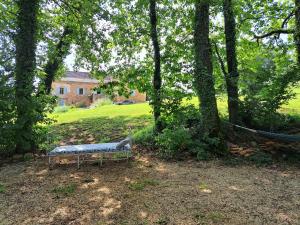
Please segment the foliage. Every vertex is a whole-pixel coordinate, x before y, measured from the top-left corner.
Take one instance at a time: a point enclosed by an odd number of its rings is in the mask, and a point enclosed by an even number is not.
[[[56,187],[52,189],[52,192],[57,194],[61,194],[67,196],[71,195],[72,194],[76,191],[77,185],[75,184],[68,184],[70,185],[60,186]]]
[[[14,123],[16,116],[16,110],[14,100],[14,92],[13,87],[9,80],[9,77],[5,76],[4,74],[0,74],[0,156],[8,155],[12,153],[12,151],[15,147],[15,130]]]
[[[134,143],[142,146],[148,148],[152,149],[155,148],[155,142],[154,127],[152,126],[148,126],[140,130],[135,133],[134,133],[133,137]]]
[[[155,186],[159,185],[159,181],[153,179],[149,179],[147,178],[145,179],[144,179],[131,183],[128,185],[129,189],[139,191],[143,190],[146,186]]]
[[[277,69],[275,64],[272,60],[258,58],[262,63],[257,68],[255,73],[252,71],[247,83],[245,82],[242,88],[242,94],[244,98],[241,102],[241,113],[244,123],[249,126],[272,130],[276,129],[286,123],[286,117],[278,112],[281,107],[294,97],[293,88],[299,79],[299,69],[295,66],[289,66],[282,70]]]
[[[173,158],[177,156],[181,153],[188,150],[193,144],[192,138],[189,132],[185,129],[181,127],[176,128],[178,129],[172,130],[168,128],[164,129],[161,134],[158,135],[155,140],[160,150],[160,155],[164,158],[168,159]]]
[[[108,105],[112,105],[113,103],[111,99],[107,98],[103,98],[96,100],[90,107],[90,108],[94,108],[103,106]]]
[[[5,192],[5,186],[4,185],[0,183],[0,194]]]
[[[267,165],[269,165],[273,163],[273,161],[272,157],[270,153],[268,153],[261,151],[259,151],[250,156],[249,157],[248,159],[256,164],[260,166]]]

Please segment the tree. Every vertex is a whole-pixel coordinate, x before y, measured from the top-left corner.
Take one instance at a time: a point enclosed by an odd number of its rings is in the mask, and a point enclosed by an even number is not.
[[[67,26],[66,26],[59,40],[54,49],[54,52],[49,52],[48,60],[46,64],[44,69],[46,76],[44,79],[44,83],[45,93],[50,95],[52,83],[54,80],[56,74],[60,67],[63,63],[63,61],[69,52],[69,51],[71,44],[71,39],[70,37],[73,33],[73,29]]]
[[[214,82],[212,72],[213,74],[213,67],[211,57],[211,46],[209,38],[209,1],[205,0],[196,0],[195,7],[195,24],[194,37],[195,59],[195,71],[194,76],[195,88],[197,92],[199,98],[200,104],[200,108],[203,119],[202,125],[205,133],[208,133],[208,135],[217,136],[220,130],[220,124],[215,94]]]
[[[297,52],[297,61],[299,66],[300,64],[300,0],[295,0],[295,21],[296,19],[295,24],[296,24],[295,28],[295,32],[294,36]]]
[[[225,26],[226,50],[226,55],[228,71],[225,75],[226,82],[227,88],[228,99],[228,103],[229,121],[235,124],[238,122],[239,105],[238,92],[238,79],[239,75],[238,70],[238,66],[236,50],[236,26],[234,13],[232,4],[232,0],[224,0],[223,7]]]
[[[267,5],[263,11],[264,15],[256,19],[259,23],[255,24],[255,21],[252,21],[253,25],[256,25],[255,30],[262,30],[256,27],[263,27],[264,23],[268,24],[269,28],[264,33],[259,35],[255,34],[254,37],[257,41],[261,39],[269,38],[273,37],[275,40],[279,39],[281,34],[285,34],[289,35],[293,33],[294,37],[298,66],[300,63],[300,31],[299,33],[300,27],[300,0],[294,0],[294,4],[290,1],[263,3]],[[295,17],[295,22],[292,27],[290,22],[291,22],[293,17]],[[272,15],[268,17],[266,15]],[[283,22],[277,22],[281,20]],[[258,3],[261,4],[261,2]]]
[[[162,124],[160,119],[161,113],[161,87],[162,83],[161,72],[161,63],[160,48],[158,39],[157,28],[157,23],[156,4],[156,0],[149,0],[149,12],[151,27],[151,38],[153,46],[154,54],[154,62],[155,66],[153,78],[153,111],[155,123],[155,131],[159,133],[162,131]]]
[[[15,78],[16,79],[15,88],[17,112],[17,120],[16,124],[17,128],[16,149],[17,153],[25,153],[29,151],[32,151],[35,146],[33,135],[34,117],[35,112],[33,102],[33,94],[34,88],[33,84],[36,71],[36,58],[37,32],[37,15],[39,7],[39,0],[20,0],[17,2],[18,8],[17,22],[16,47],[16,55]]]

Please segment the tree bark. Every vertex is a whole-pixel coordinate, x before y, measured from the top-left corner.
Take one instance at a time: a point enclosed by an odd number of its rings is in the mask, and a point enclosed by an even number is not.
[[[203,119],[203,126],[204,132],[208,133],[211,136],[218,136],[220,129],[220,124],[215,94],[214,82],[213,77],[213,69],[211,57],[211,46],[209,38],[209,1],[205,0],[196,0],[195,7],[196,8],[195,15],[194,45],[195,51],[195,70],[194,77],[195,83],[194,83],[200,102],[200,108]]]
[[[20,0],[17,2],[18,8],[17,22],[18,30],[15,41],[16,45],[16,57],[15,80],[16,78],[15,90],[17,111],[16,132],[16,151],[19,153],[23,153],[33,151],[34,146],[33,127],[35,119],[35,115],[34,104],[32,95],[34,90],[33,84],[35,75],[36,63],[36,54],[35,56],[37,40],[36,36],[37,32],[37,14],[39,6],[39,0]]]
[[[46,76],[43,83],[44,83],[44,88],[46,95],[50,94],[51,90],[52,83],[59,68],[63,63],[63,61],[67,55],[69,51],[71,44],[70,35],[72,35],[73,31],[72,29],[67,26],[64,30],[62,36],[61,36],[59,41],[55,47],[54,53],[49,52],[48,61],[44,70],[46,74]]]
[[[156,0],[150,0],[149,11],[151,27],[151,38],[153,46],[154,52],[154,62],[155,66],[153,78],[153,109],[155,124],[155,131],[159,133],[160,132],[162,131],[162,123],[160,118],[161,116],[161,87],[162,83],[161,74],[161,63],[160,48],[158,39],[157,24],[156,2]]]
[[[238,120],[239,114],[239,106],[238,85],[238,81],[239,75],[238,70],[238,66],[236,50],[236,24],[232,4],[232,0],[224,0],[223,8],[224,14],[225,28],[226,48],[226,52],[228,72],[226,78],[227,89],[228,99],[228,103],[229,121],[234,124],[238,123],[239,119]]]
[[[295,41],[296,48],[297,54],[297,61],[299,66],[300,64],[300,0],[295,0],[295,21],[296,19],[295,24],[296,24],[294,37]]]

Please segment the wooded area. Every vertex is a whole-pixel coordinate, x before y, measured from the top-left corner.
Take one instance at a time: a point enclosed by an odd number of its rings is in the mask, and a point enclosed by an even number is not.
[[[282,127],[289,125],[288,115],[280,113],[280,108],[294,97],[293,88],[298,85],[299,77],[298,67],[300,59],[299,38],[300,29],[299,16],[299,1],[292,2],[282,1],[243,1],[221,0],[212,2],[204,0],[190,1],[169,1],[141,0],[133,2],[124,0],[110,1],[87,1],[83,0],[65,1],[28,1],[24,0],[16,1],[5,0],[1,2],[0,12],[4,15],[1,20],[1,128],[1,153],[10,149],[6,154],[33,152],[38,151],[46,140],[47,128],[42,124],[50,124],[49,114],[55,106],[55,99],[51,94],[51,83],[63,74],[66,69],[64,61],[72,48],[76,55],[75,67],[89,70],[100,82],[108,75],[114,77],[117,83],[106,88],[109,93],[124,93],[133,88],[146,93],[153,108],[154,126],[154,138],[168,130],[184,130],[198,148],[204,144],[208,150],[212,148],[209,138],[217,138],[220,145],[212,147],[224,149],[227,131],[222,124],[227,118],[220,118],[217,106],[217,95],[227,95],[228,119],[230,123],[261,130],[280,132]],[[194,106],[187,107],[181,103],[197,95],[200,103],[199,110]]]
[[[101,224],[95,221],[102,217],[107,224],[297,224],[297,189],[299,185],[300,131],[300,0],[96,0],[0,0],[0,224],[33,224],[71,224],[76,221],[80,224]],[[41,163],[49,152],[58,146],[118,142],[131,135],[134,141],[132,162],[125,164],[111,164],[102,170],[106,173],[94,172],[95,168],[87,166],[78,171],[68,170],[72,175],[62,175],[62,169],[54,172]],[[98,95],[109,96],[84,109],[75,104],[62,106],[53,89],[55,81],[63,78],[68,70],[87,71],[99,87],[88,90]],[[142,93],[147,102],[129,105],[130,101],[118,102],[114,100],[116,96],[130,97],[137,92]],[[77,191],[83,195],[70,197],[66,207],[58,200]],[[33,199],[32,203],[40,216],[31,215],[29,206],[23,199]],[[51,213],[49,217],[36,209],[37,202]],[[61,179],[64,186],[54,187],[50,195],[45,187],[60,183]],[[123,206],[126,201],[130,202],[130,217]],[[77,200],[85,204],[71,211]],[[89,213],[103,203],[100,213]],[[13,219],[14,211],[27,212]],[[143,193],[144,188],[149,194],[132,195],[135,190]],[[79,222],[68,215],[82,215]],[[60,206],[56,212],[51,209],[51,204]],[[122,211],[118,217],[114,213],[118,210]],[[206,179],[209,185],[197,179]],[[56,219],[57,214],[65,219]],[[210,213],[216,208],[219,212]],[[255,166],[267,166],[262,169]],[[239,219],[240,211],[244,215]],[[179,208],[181,213],[174,213]],[[120,186],[122,191],[115,189]]]
[[[65,1],[12,1],[6,0],[1,2],[1,11],[4,16],[1,20],[1,77],[2,107],[1,152],[9,150],[6,154],[33,152],[38,151],[46,140],[47,128],[42,124],[50,124],[49,114],[55,106],[55,99],[51,94],[51,86],[54,79],[62,75],[66,69],[64,62],[72,47],[76,54],[76,67],[90,70],[94,77],[101,81],[108,75],[114,77],[116,84],[106,88],[109,93],[124,93],[133,88],[146,93],[153,108],[154,126],[154,134],[153,139],[168,130],[176,131],[182,129],[190,137],[195,146],[203,151],[201,146],[205,145],[207,149],[217,148],[224,149],[227,132],[222,124],[226,117],[220,120],[217,104],[216,95],[225,95],[228,99],[228,121],[233,124],[267,131],[280,132],[282,127],[289,126],[290,120],[288,115],[280,113],[280,108],[294,97],[293,89],[299,82],[299,11],[299,2],[273,1],[258,2],[222,0],[212,2],[203,0],[191,1],[166,1],[142,0],[134,2],[126,1],[87,1],[83,0]],[[199,98],[199,111],[195,106],[186,107],[181,103],[195,95]],[[219,145],[212,147],[210,138],[218,139]]]

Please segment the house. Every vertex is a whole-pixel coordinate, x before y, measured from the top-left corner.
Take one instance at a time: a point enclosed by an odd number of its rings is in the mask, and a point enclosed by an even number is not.
[[[98,87],[99,83],[97,79],[92,78],[88,72],[80,72],[68,71],[61,79],[55,80],[52,84],[53,94],[58,96],[58,104],[62,106],[65,105],[89,106],[98,99],[110,97],[96,91],[94,89]],[[138,90],[132,90],[130,96],[127,98],[123,96],[117,96],[112,100],[116,102],[123,101],[128,99],[136,102],[146,102],[146,95],[137,91]],[[104,83],[108,83],[112,81],[112,78],[108,77],[104,79]]]

